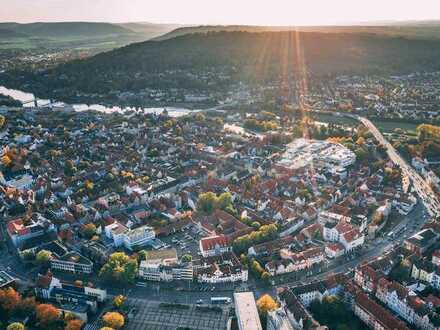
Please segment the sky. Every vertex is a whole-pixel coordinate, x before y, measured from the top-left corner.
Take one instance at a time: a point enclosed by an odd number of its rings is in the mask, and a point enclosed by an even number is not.
[[[225,24],[270,25],[318,25],[345,24],[376,21],[415,20],[440,19],[440,0],[0,0],[0,22],[69,21],[130,22],[176,23],[185,24]]]

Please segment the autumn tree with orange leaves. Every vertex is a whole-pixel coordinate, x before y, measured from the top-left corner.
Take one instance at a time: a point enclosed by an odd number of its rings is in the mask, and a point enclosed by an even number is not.
[[[41,304],[36,307],[36,317],[38,321],[43,327],[47,327],[50,324],[60,319],[60,311],[52,305],[48,304]]]
[[[0,290],[0,309],[1,313],[9,314],[13,312],[21,302],[21,297],[19,293],[17,292],[12,288],[8,288]]]
[[[81,330],[83,323],[81,320],[77,319],[73,319],[73,320],[68,321],[65,327],[65,330]]]
[[[103,320],[105,324],[105,325],[111,328],[116,329],[122,328],[124,325],[125,320],[123,316],[120,313],[116,312],[108,312],[103,316]]]

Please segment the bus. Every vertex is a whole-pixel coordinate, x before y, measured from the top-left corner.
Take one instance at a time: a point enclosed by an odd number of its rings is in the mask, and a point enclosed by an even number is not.
[[[218,304],[227,304],[231,303],[231,298],[227,297],[211,297],[211,304],[215,305]]]

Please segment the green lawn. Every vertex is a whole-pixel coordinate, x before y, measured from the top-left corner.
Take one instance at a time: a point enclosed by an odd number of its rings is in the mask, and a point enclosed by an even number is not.
[[[416,129],[419,124],[408,122],[381,121],[377,119],[371,121],[383,132],[388,133],[392,133],[396,128],[400,128],[405,131],[415,132]],[[331,123],[351,126],[358,125],[358,122],[355,120],[350,118],[337,116],[328,114],[313,114],[313,118],[317,121],[327,123]]]

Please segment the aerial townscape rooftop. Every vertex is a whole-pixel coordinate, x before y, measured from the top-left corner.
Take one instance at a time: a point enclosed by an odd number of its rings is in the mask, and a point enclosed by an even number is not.
[[[415,4],[395,0],[347,1],[296,1],[294,5],[278,0],[254,2],[247,0],[231,3],[163,0],[146,5],[141,1],[72,2],[40,0],[37,4],[15,0],[0,15],[0,69],[0,328],[7,330],[321,330],[435,330],[440,329],[440,44],[438,19],[417,21],[440,13],[440,6],[436,1],[422,0]],[[360,19],[366,14],[368,23],[329,23],[339,15]],[[164,21],[177,23],[145,23],[142,15],[170,15]],[[270,25],[252,25],[264,18],[275,22]],[[48,22],[25,23],[32,18]],[[399,21],[409,15],[413,20]]]

